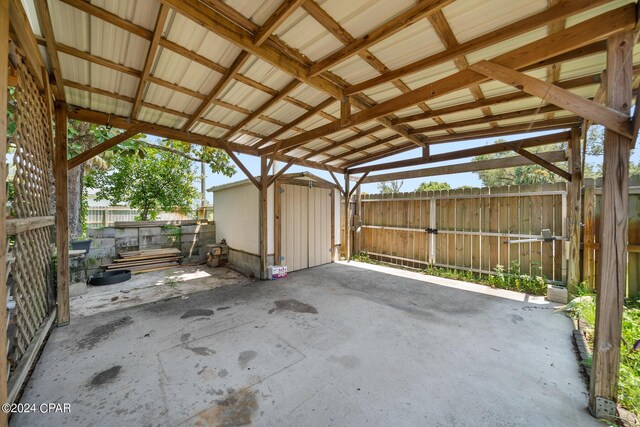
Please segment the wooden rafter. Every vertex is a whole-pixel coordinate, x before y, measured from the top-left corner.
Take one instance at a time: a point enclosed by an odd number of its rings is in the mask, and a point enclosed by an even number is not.
[[[222,91],[226,85],[230,82],[239,71],[249,57],[248,51],[241,51],[224,75],[217,83],[215,86],[205,99],[182,127],[182,130],[188,131],[195,122],[201,117],[205,110],[206,110]]]
[[[422,169],[388,173],[369,176],[362,182],[367,183],[403,179],[420,178],[430,176],[436,176],[468,172],[524,166],[533,164],[532,161],[521,156],[509,157],[450,165],[433,167]],[[566,161],[566,154],[564,150],[559,150],[550,152],[541,153],[539,157],[546,161],[554,163],[562,162]]]
[[[559,132],[557,133],[501,143],[496,143],[488,145],[438,154],[431,155],[427,160],[423,157],[379,164],[348,169],[350,174],[357,174],[406,167],[466,158],[482,155],[499,153],[513,150],[515,146],[523,149],[552,144],[556,143],[565,142],[570,138],[570,132]]]
[[[356,148],[351,149],[339,154],[332,156],[325,160],[319,161],[319,163],[326,164],[330,163],[335,161],[352,155],[358,153],[363,153],[368,156],[367,150],[385,144],[391,149],[396,148],[396,145],[389,144],[399,138],[399,135],[391,135],[391,136],[375,141],[366,144]],[[413,149],[416,147],[409,144],[404,145]],[[308,156],[308,158],[313,158],[314,152],[313,155]],[[428,147],[427,145],[423,150]]]
[[[104,142],[77,155],[68,161],[67,166],[69,170],[70,170],[93,158],[140,133],[143,133],[149,126],[143,123],[140,123],[111,138]]]
[[[494,62],[483,60],[471,66],[470,69],[493,79],[515,87],[521,90],[590,120],[595,123],[600,124],[617,133],[628,138],[632,138],[632,132],[629,116],[625,114],[582,97],[562,88],[500,65]]]
[[[266,41],[277,28],[283,22],[299,7],[303,0],[284,0],[273,14],[269,17],[265,23],[255,35],[253,40],[255,45],[259,46]]]
[[[146,78],[151,72],[151,68],[155,60],[157,51],[169,10],[165,5],[161,4],[147,54],[138,85],[135,93],[134,100],[130,116],[135,119],[137,118],[141,107],[141,103],[146,83]]]
[[[324,71],[347,59],[359,51],[366,49],[387,38],[417,21],[439,10],[452,2],[454,0],[422,0],[412,7],[406,10],[390,20],[366,34],[359,37],[348,45],[318,61],[310,67],[309,76],[315,76]]]
[[[41,30],[44,37],[47,42],[47,51],[52,72],[55,79],[55,86],[57,90],[56,95],[56,99],[64,101],[65,97],[63,81],[59,59],[54,36],[52,23],[47,0],[37,0],[35,3],[36,11]]]
[[[560,79],[561,63],[555,63],[547,66],[547,82],[551,84],[556,84]],[[561,19],[563,20],[558,20],[551,23],[548,26],[550,34],[558,32],[562,30],[566,27],[566,19]],[[548,6],[552,7],[564,1],[569,1],[567,0],[548,0]],[[550,119],[554,117],[554,112],[550,112],[545,114],[545,118]]]
[[[451,60],[497,43],[501,42],[562,19],[577,13],[597,6],[607,2],[607,0],[576,0],[561,3],[537,14],[520,20],[499,29],[462,43],[456,49],[449,49],[432,55],[382,75],[345,88],[345,94],[357,93],[378,85],[386,83],[393,80]]]
[[[492,59],[492,62],[517,70],[579,47],[587,45],[623,30],[635,27],[635,10],[633,5],[627,5],[582,22],[557,33],[515,49]],[[400,96],[386,101],[351,116],[350,124],[354,125],[371,120],[414,105],[420,102],[439,97],[472,85],[486,81],[486,77],[471,70],[467,69],[426,85]],[[283,144],[284,149],[300,145],[319,137],[328,135],[345,128],[338,123],[334,122],[314,129],[303,134],[289,138]]]
[[[31,74],[34,78],[39,89],[44,91],[45,85],[43,79],[42,70],[44,66],[44,61],[39,51],[35,37],[31,29],[31,25],[20,0],[9,0],[9,18],[11,39],[16,42],[22,49],[24,53],[25,63]]]

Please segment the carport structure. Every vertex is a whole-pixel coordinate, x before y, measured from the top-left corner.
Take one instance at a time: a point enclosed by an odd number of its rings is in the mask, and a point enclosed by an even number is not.
[[[373,176],[371,172],[513,150],[518,156],[482,167],[492,168],[537,163],[569,181],[569,228],[571,247],[568,282],[579,282],[581,144],[590,122],[606,126],[601,253],[596,340],[589,406],[597,417],[611,417],[615,410],[621,320],[626,273],[628,158],[640,124],[630,113],[636,61],[633,54],[638,21],[636,2],[593,0],[561,1],[458,0],[352,1],[275,0],[263,1],[174,0],[98,1],[66,0],[0,0],[0,57],[0,72],[2,120],[7,117],[7,85],[30,95],[21,113],[25,123],[33,123],[31,106],[39,95],[43,117],[55,115],[56,135],[46,119],[39,121],[40,152],[53,154],[57,202],[55,217],[59,267],[68,265],[66,171],[138,133],[172,138],[225,150],[258,189],[260,200],[260,253],[263,273],[267,263],[267,188],[293,164],[328,171],[347,198],[364,182],[428,175],[434,170],[387,173]],[[68,161],[66,154],[66,119],[74,119],[121,128],[124,133]],[[26,210],[23,216],[0,224],[0,278],[6,280],[6,235],[32,232],[52,226],[53,216]],[[559,130],[558,134],[430,156],[431,145],[544,130]],[[58,271],[57,324],[68,324],[68,272],[62,267]],[[370,166],[370,162],[419,147],[418,158]],[[235,153],[261,157],[260,179],[251,175]],[[567,141],[567,150],[535,155],[527,148]],[[6,400],[7,368],[4,358],[0,366],[0,399]],[[4,158],[7,148],[6,122],[0,125],[0,156]],[[18,130],[28,146],[35,132],[24,127]],[[268,175],[275,160],[286,163],[277,174]],[[5,185],[0,187],[0,203],[6,205]],[[0,316],[0,330],[6,330],[6,316]],[[347,236],[345,252],[348,257],[352,247]],[[6,176],[6,164],[0,163],[0,176]],[[458,167],[456,171],[474,170],[472,165]],[[568,161],[566,171],[554,164]],[[4,352],[5,340],[0,338],[0,353]],[[336,174],[345,175],[341,187]],[[8,291],[3,285],[0,301]]]

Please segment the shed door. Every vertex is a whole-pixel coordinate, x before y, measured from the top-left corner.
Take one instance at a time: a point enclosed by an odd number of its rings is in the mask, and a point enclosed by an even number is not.
[[[287,266],[290,272],[331,262],[331,190],[295,185],[283,185],[281,196],[281,240],[282,264]]]

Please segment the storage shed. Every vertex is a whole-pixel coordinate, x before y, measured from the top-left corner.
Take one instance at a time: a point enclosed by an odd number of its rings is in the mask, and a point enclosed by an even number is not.
[[[290,272],[329,263],[335,259],[340,241],[340,193],[334,184],[307,172],[283,175],[267,189],[267,259],[269,265],[286,265]],[[249,180],[246,180],[209,188],[214,196],[214,218],[218,241],[224,239],[229,246],[229,262],[259,277],[261,272],[259,231],[260,225],[260,201],[258,189]]]

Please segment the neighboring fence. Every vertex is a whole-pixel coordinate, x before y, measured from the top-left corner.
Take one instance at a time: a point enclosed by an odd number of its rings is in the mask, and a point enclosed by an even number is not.
[[[594,180],[585,180],[583,202],[584,233],[583,270],[583,280],[592,288],[597,289],[597,274],[599,263],[600,222],[602,209],[602,179]],[[628,213],[629,217],[628,228],[628,261],[627,296],[640,294],[640,176],[632,176],[629,180]]]
[[[87,224],[87,228],[97,228],[114,226],[115,222],[134,221],[136,216],[138,215],[138,210],[125,206],[117,206],[113,207],[88,207]],[[174,221],[194,219],[187,215],[184,215],[178,212],[162,212],[156,220],[169,221]]]
[[[562,282],[567,274],[563,254],[563,237],[566,233],[566,187],[564,183],[492,188],[476,188],[431,192],[364,195],[361,200],[361,215],[362,227],[360,233],[356,233],[355,248],[373,257],[412,267],[440,266],[483,273],[495,273],[496,269],[511,271],[516,267],[523,274],[544,276],[548,281]],[[553,242],[508,243],[508,240],[516,240],[540,238],[542,229],[549,229],[554,237],[561,239]]]

